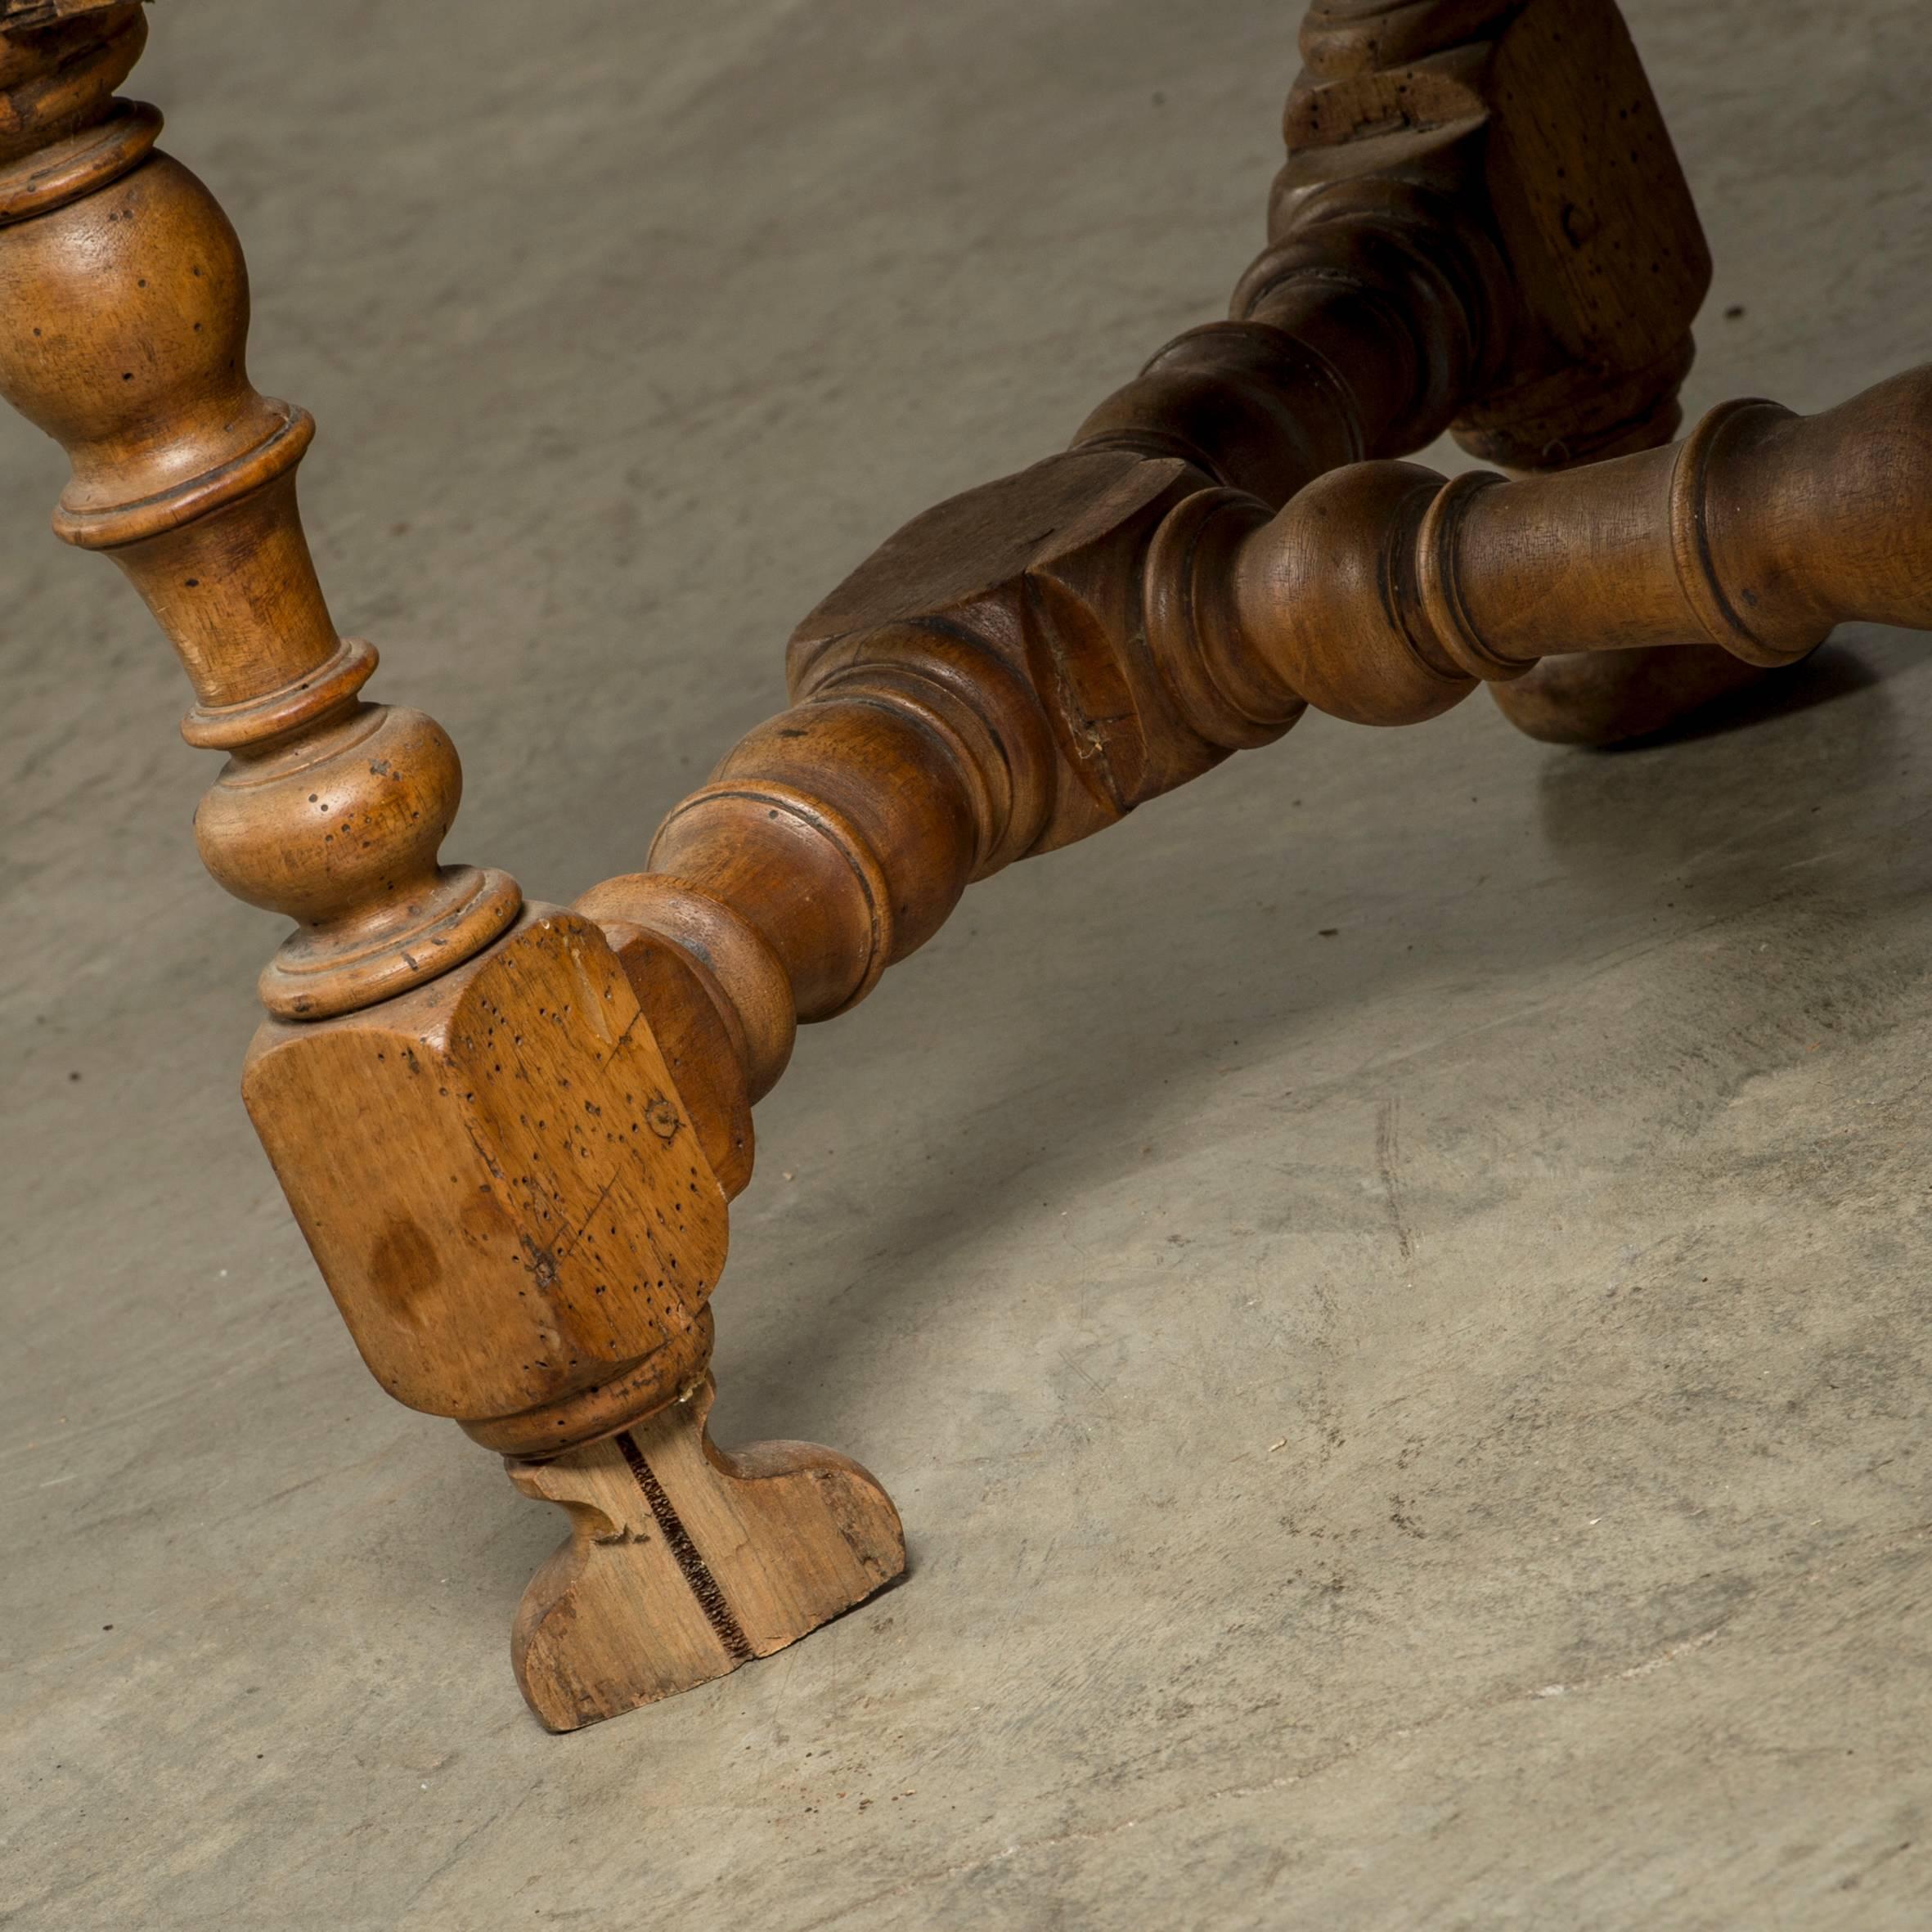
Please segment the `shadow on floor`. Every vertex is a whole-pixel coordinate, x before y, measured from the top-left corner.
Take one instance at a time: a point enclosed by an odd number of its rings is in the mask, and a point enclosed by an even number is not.
[[[1805,862],[1844,842],[1863,793],[1887,784],[1903,733],[1889,684],[1915,669],[1901,639],[1877,631],[1863,656],[1831,645],[1801,668],[1719,702],[1686,726],[1610,752],[1541,748],[1528,801],[1571,897],[1567,914],[1553,919],[1547,899],[1520,893],[1429,933],[1426,947],[1367,942],[1346,959],[1317,938],[1291,938],[1252,884],[1292,870],[1296,853],[1284,829],[1254,850],[1252,829],[1140,866],[1130,896],[1099,878],[1067,893],[1065,916],[1087,926],[1081,946],[1055,954],[977,949],[977,1009],[996,1013],[1008,1041],[944,1096],[941,1161],[901,1188],[875,1175],[813,1225],[752,1235],[743,1260],[784,1298],[787,1312],[736,1364],[737,1389],[754,1413],[789,1423],[802,1362],[814,1364],[812,1427],[837,1441],[852,1382],[824,1372],[849,1337],[917,1294],[916,1279],[1049,1187],[1056,1192],[1108,1185],[1135,1165],[1142,1120],[1225,1072],[1224,1032],[1238,1035],[1243,1059],[1291,1060],[1347,1015],[1415,987],[1497,981],[1498,959],[1526,977],[1587,955],[1604,920],[1652,910],[1681,928],[1744,914],[1816,883]],[[1356,897],[1386,905],[1395,876],[1454,878],[1514,862],[1514,847],[1431,809],[1381,880],[1330,858]],[[848,1035],[821,1106],[859,1112],[905,1079],[900,1024]],[[1210,910],[1206,919],[1147,917],[1162,901]],[[1418,798],[1441,785],[1442,772],[1417,771]],[[1096,950],[1108,959],[1106,984],[1093,980]],[[1028,1075],[1022,1092],[1011,1087],[1016,1060]],[[1177,983],[1191,989],[1180,1012],[1170,999]]]

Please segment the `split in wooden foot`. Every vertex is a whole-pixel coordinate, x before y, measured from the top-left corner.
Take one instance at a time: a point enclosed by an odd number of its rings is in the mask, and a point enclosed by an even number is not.
[[[572,1516],[572,1534],[534,1575],[521,1602],[513,1633],[513,1665],[527,1701],[550,1730],[571,1730],[694,1687],[788,1645],[868,1597],[903,1571],[905,1549],[896,1508],[872,1476],[835,1451],[797,1441],[766,1442],[728,1455],[712,1444],[706,1423],[715,1389],[708,1376],[689,1397],[624,1431],[546,1462],[505,1460],[511,1480],[525,1494],[559,1504]]]

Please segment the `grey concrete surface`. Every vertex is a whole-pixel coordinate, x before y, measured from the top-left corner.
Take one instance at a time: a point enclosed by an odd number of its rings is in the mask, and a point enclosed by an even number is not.
[[[235,1096],[255,971],[276,932],[200,875],[187,821],[211,769],[173,736],[185,687],[131,592],[45,534],[62,461],[21,425],[0,422],[4,1115],[0,1115],[0,1922],[39,1931],[583,1928],[1894,1928],[1932,1919],[1925,1275],[1932,659],[1902,635],[1847,633],[1795,700],[1720,732],[1606,757],[1537,748],[1477,702],[1425,730],[1380,735],[1316,720],[1096,842],[996,879],[856,1016],[811,1033],[760,1122],[763,1154],[720,1299],[718,1436],[815,1437],[861,1458],[893,1490],[910,1527],[910,1580],[793,1650],[668,1705],[567,1740],[537,1730],[508,1673],[509,1614],[561,1526],[451,1428],[389,1405],[363,1372],[291,1225]],[[470,794],[452,847],[559,899],[640,861],[654,820],[776,697],[791,621],[905,514],[1048,447],[1166,333],[1215,313],[1256,241],[1297,10],[1286,0],[847,0],[401,7],[354,0],[210,0],[160,7],[142,83],[243,231],[256,275],[258,377],[321,418],[303,491],[339,620],[383,644],[382,696],[434,708],[464,748]],[[1817,408],[1926,354],[1932,289],[1924,0],[1636,0],[1630,14],[1680,141],[1720,264],[1691,402],[1756,392]]]

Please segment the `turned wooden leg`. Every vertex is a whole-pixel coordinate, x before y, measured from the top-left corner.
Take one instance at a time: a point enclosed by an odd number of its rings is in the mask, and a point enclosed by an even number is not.
[[[1519,677],[1488,685],[1493,702],[1515,728],[1539,742],[1602,748],[1665,731],[1722,699],[1795,667],[1746,661],[1716,644],[1687,640],[1608,653],[1576,650],[1545,658]],[[1673,387],[1666,407],[1653,411],[1588,460],[1606,460],[1660,447],[1669,442],[1680,416]],[[1532,465],[1524,460],[1529,453],[1521,442],[1496,452],[1516,477],[1529,479],[1576,467],[1565,443],[1545,443],[1544,452],[1557,460]],[[1496,447],[1472,438],[1468,446],[1479,455]]]
[[[1805,418],[1761,399],[1732,402],[1708,413],[1683,443],[1569,471],[1512,481],[1478,471],[1450,479],[1406,462],[1366,463],[1329,473],[1265,522],[1234,492],[1211,492],[1173,512],[1154,541],[1149,567],[1170,580],[1162,605],[1185,616],[1154,631],[1156,654],[1185,663],[1176,686],[1294,695],[1336,716],[1371,725],[1418,722],[1449,708],[1480,682],[1513,681],[1551,648],[1624,654],[1697,631],[1751,666],[1786,666],[1808,656],[1841,621],[1932,629],[1932,365],[1901,374],[1817,416]],[[1216,521],[1233,532],[1233,541],[1202,541]]]
[[[1268,245],[1238,288],[1233,319],[1186,333],[1094,412],[1072,450],[926,512],[829,594],[791,640],[792,709],[751,733],[659,829],[646,873],[604,881],[569,911],[524,901],[514,880],[440,857],[461,789],[455,748],[430,718],[365,701],[375,649],[335,631],[302,537],[293,479],[313,425],[248,382],[246,277],[237,240],[203,185],[154,147],[160,116],[115,97],[146,31],[133,0],[0,0],[0,393],[69,450],[59,533],[113,558],[149,602],[195,689],[186,738],[228,758],[195,823],[207,865],[230,891],[297,922],[261,982],[269,1013],[245,1070],[245,1103],[347,1327],[384,1391],[505,1457],[517,1486],[567,1511],[573,1534],[529,1585],[514,1629],[516,1674],[543,1722],[568,1729],[703,1682],[793,1641],[888,1583],[905,1561],[896,1512],[874,1479],[829,1449],[775,1442],[728,1456],[707,1440],[712,1296],[753,1154],[750,1108],[784,1070],[797,1023],[846,1013],[941,924],[970,882],[1100,829],[1316,708],[1366,723],[1420,722],[1493,681],[1530,718],[1534,660],[1583,647],[1624,655],[1621,667],[1547,674],[1548,726],[1588,737],[1655,725],[1754,668],[1795,661],[1844,618],[1932,626],[1932,370],[1900,378],[1814,420],[1755,402],[1728,405],[1665,449],[1709,262],[1655,105],[1611,0],[1323,0],[1310,15]],[[1535,478],[1442,477],[1389,460],[1454,425],[1466,445]],[[1644,654],[1696,637],[1731,654]]]
[[[312,566],[295,502],[294,470],[314,432],[305,411],[258,394],[246,375],[247,277],[238,240],[205,186],[155,146],[160,115],[113,94],[142,50],[145,16],[133,2],[32,9],[0,0],[0,394],[65,445],[74,468],[55,520],[63,538],[111,556],[139,590],[179,654],[198,700],[182,728],[189,743],[228,755],[195,824],[205,864],[230,891],[297,922],[260,982],[271,1015],[249,1055],[244,1095],[319,1265],[369,1367],[390,1395],[518,1458],[519,1480],[576,1512],[581,1534],[541,1582],[519,1634],[519,1669],[546,1720],[567,1725],[659,1695],[790,1641],[895,1575],[904,1561],[896,1514],[875,1483],[827,1451],[774,1446],[731,1462],[703,1445],[702,1384],[712,1343],[708,1300],[726,1257],[728,1202],[751,1173],[750,1096],[773,1080],[789,1050],[794,1000],[760,1009],[743,988],[780,969],[753,935],[715,934],[685,946],[528,905],[506,874],[441,860],[461,789],[455,747],[429,717],[366,702],[375,649],[336,632]],[[628,1485],[621,1504],[597,1484],[613,1468]],[[705,961],[734,973],[734,1000]]]
[[[1552,744],[1602,748],[1666,730],[1714,703],[1790,667],[1747,662],[1715,644],[1686,640],[1610,653],[1576,650],[1545,658],[1518,678],[1489,684],[1490,697],[1505,717],[1525,735]],[[1674,401],[1667,412],[1647,420],[1602,454],[1603,460],[1661,446],[1669,441],[1679,413]],[[1572,465],[1554,464],[1541,467],[1512,466],[1512,474],[1528,479]]]
[[[543,1462],[505,1458],[511,1481],[527,1495],[559,1504],[571,1516],[571,1534],[531,1579],[515,1619],[511,1656],[518,1681],[532,1709],[551,1730],[572,1730],[691,1687],[782,1648],[862,1602],[902,1573],[906,1558],[899,1516],[884,1490],[866,1471],[836,1452],[806,1443],[773,1440],[728,1454],[712,1445],[707,1422],[715,1390],[708,1375],[687,1397],[618,1434]]]

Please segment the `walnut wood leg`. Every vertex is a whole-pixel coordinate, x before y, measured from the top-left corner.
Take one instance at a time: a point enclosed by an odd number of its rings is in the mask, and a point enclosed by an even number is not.
[[[532,1579],[514,1622],[512,1662],[529,1705],[551,1730],[574,1729],[695,1686],[785,1647],[870,1596],[903,1572],[906,1554],[898,1514],[869,1473],[835,1452],[805,1443],[773,1440],[727,1454],[712,1444],[707,1422],[714,1391],[708,1376],[684,1400],[613,1436],[545,1462],[505,1460],[512,1482],[527,1495],[559,1504],[571,1516],[571,1535]]]
[[[197,697],[183,735],[227,757],[195,820],[197,844],[221,884],[297,922],[259,983],[269,1013],[248,1057],[244,1096],[307,1238],[368,1366],[390,1395],[520,1458],[613,1443],[523,1480],[564,1496],[647,1425],[685,1539],[666,1546],[709,1563],[749,1655],[792,1639],[895,1574],[903,1559],[892,1509],[874,1483],[828,1451],[769,1448],[735,1463],[699,1449],[712,1328],[708,1302],[726,1253],[726,1203],[750,1175],[752,1080],[776,1077],[792,1027],[729,1002],[696,950],[532,905],[503,873],[441,861],[462,784],[455,747],[431,718],[366,702],[375,649],[338,635],[316,577],[296,505],[294,471],[314,433],[306,412],[258,394],[246,375],[247,278],[237,239],[204,186],[155,146],[161,116],[113,94],[142,52],[146,16],[132,0],[32,7],[0,0],[0,393],[66,447],[74,469],[55,520],[59,535],[120,565],[174,645]],[[590,1543],[595,1558],[526,1629],[525,1676],[558,1723],[584,1722],[591,1707],[555,1701],[571,1670],[613,1710],[708,1674],[684,1654],[683,1602],[609,1590],[620,1560]]]
[[[1265,699],[1287,691],[1334,715],[1366,724],[1417,723],[1449,708],[1481,682],[1513,682],[1552,649],[1628,653],[1695,633],[1753,667],[1795,664],[1848,620],[1932,629],[1932,365],[1891,378],[1827,412],[1804,418],[1764,400],[1736,401],[1710,411],[1683,443],[1579,469],[1515,480],[1476,471],[1451,479],[1405,462],[1366,463],[1329,473],[1269,519],[1225,492],[1213,508],[1236,536],[1217,551],[1157,534],[1149,568],[1183,568],[1186,622],[1158,636],[1156,650],[1192,663],[1193,678],[1212,686],[1242,680]]]
[[[1507,720],[1529,737],[1556,745],[1603,748],[1667,730],[1718,700],[1793,667],[1750,663],[1711,643],[1683,642],[1647,645],[1613,653],[1569,652],[1545,658],[1514,680],[1489,683],[1489,696]],[[1667,413],[1646,420],[1592,461],[1638,452],[1669,443],[1679,413],[1674,405]],[[1525,479],[1575,466],[1563,445],[1549,452],[1564,458],[1528,468],[1519,461],[1510,473]]]
[[[1453,58],[1493,121],[1485,158],[1505,245],[1540,322],[1498,380],[1462,407],[1453,433],[1470,453],[1517,474],[1542,474],[1668,443],[1680,422],[1676,391],[1691,362],[1690,321],[1708,283],[1709,264],[1688,195],[1674,167],[1634,50],[1614,9],[1587,4],[1520,9],[1512,0],[1377,7],[1355,0],[1315,0],[1301,34],[1307,74],[1291,101],[1287,128],[1296,151],[1277,192],[1279,219],[1306,188],[1311,159],[1369,127],[1377,132],[1418,119],[1440,124],[1455,94],[1444,65]],[[1516,681],[1490,687],[1497,706],[1518,729],[1552,743],[1602,744],[1662,729],[1704,703],[1768,673],[1690,639],[1617,655],[1548,658]],[[1620,155],[1593,144],[1591,129],[1613,128],[1629,138]]]
[[[429,718],[364,702],[374,649],[336,634],[303,539],[293,478],[313,425],[247,380],[245,275],[236,238],[201,183],[153,147],[160,116],[115,97],[146,32],[133,0],[0,0],[0,392],[70,452],[59,533],[119,563],[176,647],[197,696],[183,733],[228,758],[196,821],[204,860],[229,890],[296,921],[260,984],[269,1012],[244,1073],[246,1103],[346,1325],[384,1389],[509,1458],[518,1486],[571,1512],[573,1536],[531,1585],[516,1627],[518,1676],[543,1721],[567,1728],[671,1692],[790,1642],[887,1582],[904,1563],[896,1516],[876,1482],[829,1451],[781,1443],[724,1456],[705,1440],[713,1294],[753,1155],[751,1108],[784,1071],[797,1024],[844,1013],[941,925],[968,883],[1100,829],[1236,751],[1280,739],[1310,704],[1364,723],[1418,722],[1561,650],[1631,654],[1596,710],[1551,672],[1552,716],[1576,731],[1630,722],[1644,679],[1665,710],[1717,675],[1715,658],[1635,654],[1700,637],[1752,667],[1793,662],[1844,617],[1932,625],[1932,371],[1901,378],[1819,419],[1732,404],[1666,450],[1709,259],[1657,110],[1611,0],[1319,0],[1308,19],[1266,249],[1238,285],[1230,319],[1187,332],[1093,413],[1072,448],[921,514],[821,602],[790,642],[790,710],[750,734],[659,829],[646,871],[604,882],[569,910],[528,903],[506,875],[440,859],[461,787],[454,747]],[[1391,459],[1453,426],[1467,447],[1533,477],[1444,479]]]

